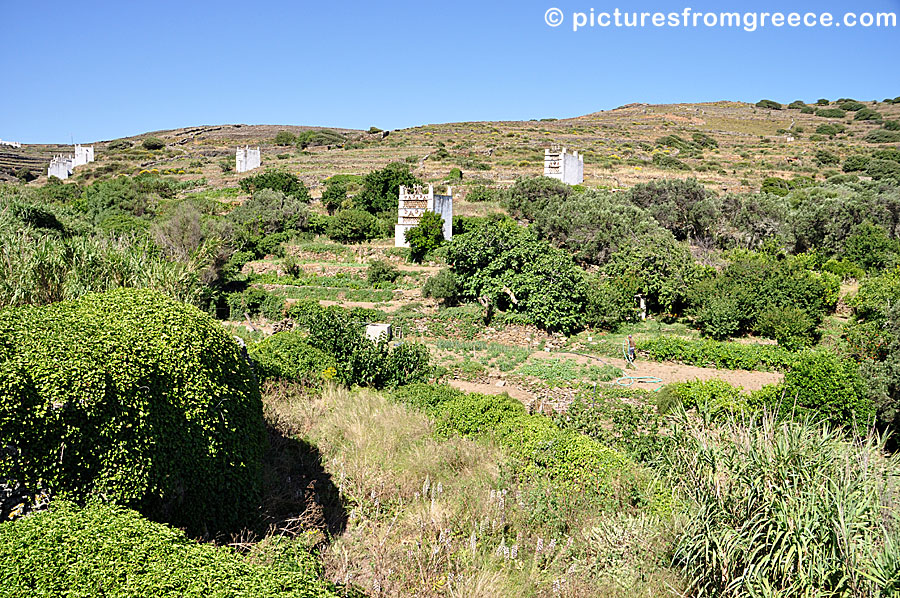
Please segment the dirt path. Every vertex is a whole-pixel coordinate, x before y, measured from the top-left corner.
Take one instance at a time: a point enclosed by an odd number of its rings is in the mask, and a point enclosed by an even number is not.
[[[783,374],[776,372],[763,372],[743,370],[728,370],[693,366],[669,362],[657,362],[637,360],[634,369],[625,369],[625,360],[605,357],[596,359],[579,354],[560,352],[536,352],[531,356],[537,358],[544,358],[571,359],[581,364],[600,365],[601,361],[621,369],[629,376],[651,376],[660,378],[664,384],[687,381],[698,379],[702,380],[721,379],[735,386],[740,386],[747,390],[758,390],[766,385],[779,383],[783,378]]]

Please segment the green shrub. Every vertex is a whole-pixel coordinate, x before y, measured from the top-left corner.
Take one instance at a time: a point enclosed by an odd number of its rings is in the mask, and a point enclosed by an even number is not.
[[[856,172],[865,170],[867,168],[870,158],[867,156],[859,154],[855,154],[848,157],[844,162],[841,169],[845,172]]]
[[[206,314],[150,290],[119,290],[41,307],[24,307],[0,312],[0,433],[8,449],[0,457],[0,480],[9,480],[36,491],[45,488],[55,496],[80,501],[96,496],[134,507],[151,518],[170,522],[194,533],[231,529],[242,523],[258,503],[260,488],[260,461],[265,443],[261,401],[257,384],[236,343]]]
[[[321,202],[326,209],[329,215],[333,215],[335,211],[342,207],[347,198],[347,189],[346,184],[340,181],[332,181],[330,178],[326,185],[326,189],[322,192]]]
[[[747,399],[742,393],[741,388],[733,386],[724,380],[716,379],[709,380],[698,380],[669,384],[663,390],[682,405],[686,409],[696,409],[703,414],[714,417],[723,414],[740,414],[747,410]]]
[[[587,304],[585,312],[585,324],[593,328],[617,331],[623,324],[637,322],[640,317],[640,311],[634,296],[632,281],[626,279],[603,276],[592,276],[587,279]]]
[[[610,506],[621,500],[649,499],[647,495],[641,496],[646,490],[635,477],[636,468],[625,456],[582,434],[561,429],[550,419],[541,415],[528,415],[520,402],[505,395],[495,396],[463,393],[445,386],[425,385],[411,385],[392,393],[395,399],[421,408],[434,418],[436,430],[439,434],[493,439],[520,460],[520,474],[530,478],[548,477],[565,491],[586,493],[601,498]]]
[[[290,332],[281,332],[267,338],[250,349],[249,354],[255,364],[257,375],[262,379],[272,378],[286,380],[307,385],[316,385],[335,376],[337,372],[337,362],[324,352],[309,345],[303,335]]]
[[[705,336],[718,340],[725,340],[742,332],[745,314],[738,300],[733,296],[725,294],[709,297],[696,312],[694,319],[695,323]]]
[[[827,135],[833,137],[838,134],[842,133],[846,131],[846,127],[842,124],[838,123],[828,123],[819,125],[816,129],[816,133],[823,135]]]
[[[465,199],[471,202],[496,201],[500,198],[500,194],[498,190],[484,185],[476,185],[468,190]]]
[[[472,301],[481,300],[504,311],[513,311],[526,314],[536,325],[546,329],[567,332],[583,327],[585,299],[584,274],[568,254],[536,238],[533,232],[508,221],[486,222],[472,232],[456,236],[447,244],[447,260],[457,278],[461,298]]]
[[[354,204],[359,208],[374,214],[386,212],[394,213],[397,208],[400,186],[411,187],[424,184],[421,180],[410,173],[408,164],[398,162],[389,164],[385,168],[368,173],[364,178],[362,191],[354,197]]]
[[[432,251],[438,247],[444,241],[443,226],[444,222],[442,217],[438,214],[434,212],[426,211],[421,218],[417,225],[405,231],[405,240],[410,244],[410,256],[413,261],[420,262]]]
[[[287,598],[336,598],[339,594],[331,584],[323,580],[323,572],[315,557],[300,542],[274,537],[255,546],[246,557],[229,548],[195,542],[179,530],[146,520],[137,513],[119,506],[93,504],[82,510],[69,503],[56,502],[50,509],[0,526],[0,598],[55,598],[63,596],[92,596],[108,598],[131,598],[137,596],[174,596],[189,598],[240,596],[246,598],[266,598],[277,595]]]
[[[380,226],[377,218],[366,211],[354,209],[348,209],[339,211],[330,221],[327,227],[327,234],[329,238],[340,243],[359,243],[379,237],[380,232]]]
[[[251,316],[262,315],[270,320],[276,321],[284,318],[284,311],[285,299],[283,295],[267,291],[257,287],[251,287],[240,293],[230,293],[226,299],[230,312],[230,319],[235,320],[244,320],[246,313]]]
[[[883,116],[878,112],[874,110],[868,108],[864,108],[857,111],[854,117],[854,120],[863,121],[879,121],[883,120]]]
[[[867,396],[857,364],[842,359],[830,351],[818,349],[801,352],[787,373],[783,384],[784,398],[781,407],[782,414],[795,414],[799,417],[809,416],[836,425],[854,426],[863,429],[873,424],[874,408]]]
[[[435,275],[429,278],[424,285],[422,291],[423,296],[427,298],[433,298],[441,301],[444,305],[451,306],[457,304],[459,297],[459,286],[455,275],[451,269],[443,269]]]
[[[896,120],[888,120],[884,122],[883,127],[885,130],[894,131],[900,131],[900,121]]]
[[[756,103],[756,107],[764,108],[766,109],[781,110],[782,106],[781,104],[772,100],[764,99]]]
[[[275,145],[284,146],[288,146],[296,144],[297,139],[296,135],[288,131],[279,131],[276,135],[274,139]]]
[[[144,149],[152,151],[161,149],[165,147],[165,142],[157,137],[148,137],[143,140],[142,145]]]
[[[891,160],[871,159],[868,163],[866,169],[866,174],[876,180],[884,179],[888,178],[900,181],[900,163]]]
[[[803,106],[805,107],[801,108],[801,113],[804,114],[814,114],[815,110],[815,109],[810,106]]]
[[[653,155],[652,163],[659,168],[678,170],[691,170],[691,167],[682,161],[666,153],[659,152]]]
[[[881,129],[875,129],[866,134],[863,138],[863,140],[869,143],[891,143],[900,141],[900,131]]]
[[[107,149],[114,151],[129,149],[133,146],[132,142],[126,139],[119,139],[111,142],[107,145]]]
[[[366,386],[375,388],[394,387],[427,380],[431,375],[428,350],[422,345],[411,343],[402,343],[393,347],[385,341],[375,343],[365,337],[360,319],[335,307],[323,308],[316,304],[300,304],[293,306],[290,312],[300,327],[308,331],[307,344],[322,351],[336,361],[336,379],[344,384]]]
[[[296,144],[301,150],[311,146],[339,146],[344,145],[347,140],[346,136],[331,130],[324,129],[322,130],[309,130],[301,133],[296,136]]]
[[[821,166],[833,165],[840,163],[840,158],[833,153],[826,150],[821,149],[816,151],[815,156],[816,163]]]
[[[816,340],[816,324],[805,310],[795,306],[785,306],[781,307],[769,306],[761,311],[757,319],[756,329],[762,336],[776,340],[779,345],[789,350],[796,350],[811,344]]]
[[[294,174],[282,170],[268,169],[265,172],[243,178],[240,182],[240,186],[243,191],[255,195],[259,190],[268,189],[280,192],[304,203],[309,203],[310,197],[306,185]]]
[[[388,286],[396,282],[401,275],[401,272],[389,262],[382,260],[374,260],[369,265],[367,272],[367,281],[371,286],[376,287]]]
[[[846,116],[846,112],[838,108],[821,108],[816,110],[815,114],[820,117],[829,118],[843,118]]]
[[[801,100],[796,100],[787,105],[788,110],[789,109],[802,109],[806,107],[806,103]]]
[[[816,101],[816,105],[825,106],[830,104],[830,101],[826,99],[822,98],[821,98]]]
[[[866,107],[863,103],[853,100],[848,100],[840,103],[838,105],[839,108],[846,111],[858,111],[863,109]]]
[[[450,170],[448,177],[448,181],[453,182],[458,182],[463,179],[463,175],[462,171],[458,168],[455,167]]]

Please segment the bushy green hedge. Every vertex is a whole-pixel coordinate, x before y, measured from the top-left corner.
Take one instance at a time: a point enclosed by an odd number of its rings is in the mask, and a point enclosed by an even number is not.
[[[333,378],[337,373],[337,363],[334,358],[324,352],[309,345],[302,335],[291,333],[280,333],[271,336],[252,347],[249,353],[256,366],[258,376],[263,379],[272,378],[287,380],[315,386],[321,381]]]
[[[340,596],[334,587],[321,579],[322,572],[313,555],[298,542],[285,539],[270,539],[256,547],[248,558],[229,549],[195,542],[176,529],[146,520],[134,511],[113,505],[93,504],[82,510],[69,503],[56,502],[51,509],[0,526],[0,598],[29,598],[88,597],[120,598],[176,596],[180,598],[260,598],[278,596],[289,598],[327,598]]]
[[[701,367],[714,367],[722,369],[740,369],[766,371],[774,370],[784,371],[792,365],[795,357],[794,353],[776,345],[748,345],[731,342],[723,342],[706,339],[699,340],[665,337],[659,337],[641,341],[637,344],[640,350],[648,352],[654,361],[674,361]]]
[[[541,415],[529,415],[521,403],[507,395],[493,396],[474,393],[468,394],[443,385],[416,384],[399,389],[392,395],[398,400],[422,409],[436,420],[436,431],[440,434],[491,438],[520,460],[522,475],[539,477],[548,476],[570,492],[588,492],[612,503],[653,498],[643,494],[646,490],[640,479],[640,470],[623,454],[577,432],[561,429],[552,420]]]
[[[24,307],[0,312],[0,435],[7,450],[0,454],[0,480],[12,480],[32,490],[46,489],[56,496],[80,501],[96,495],[136,508],[149,517],[183,526],[196,533],[229,529],[240,524],[257,503],[260,490],[260,460],[266,444],[261,399],[256,381],[238,346],[212,318],[196,309],[149,290],[119,290],[41,307]]]

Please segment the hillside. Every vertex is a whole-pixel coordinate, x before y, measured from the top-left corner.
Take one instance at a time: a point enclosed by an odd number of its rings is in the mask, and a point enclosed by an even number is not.
[[[234,147],[241,145],[261,146],[263,166],[279,166],[296,173],[315,192],[324,179],[335,174],[364,174],[394,161],[407,161],[417,176],[428,181],[442,182],[456,166],[470,179],[507,185],[520,176],[541,174],[544,148],[555,142],[585,154],[585,186],[623,189],[640,182],[692,173],[713,190],[756,191],[765,177],[820,176],[814,152],[825,149],[842,159],[869,144],[863,138],[881,122],[854,120],[856,112],[848,111],[843,118],[829,118],[795,109],[771,110],[744,103],[722,101],[709,103],[662,105],[634,104],[569,119],[534,121],[471,122],[424,125],[383,134],[354,130],[272,125],[239,125],[201,126],[151,132],[118,140],[94,141],[98,161],[77,171],[75,180],[86,181],[107,174],[157,168],[190,179],[202,174],[212,187],[233,186],[238,176],[221,169],[219,160],[234,161]],[[25,165],[24,158],[48,158],[67,149],[59,145],[25,145],[20,151],[6,150],[0,168]],[[337,134],[299,150],[273,144],[279,131],[297,134],[331,131]],[[713,138],[717,146],[695,151],[658,143],[661,138],[674,135],[689,143],[697,133]],[[865,102],[888,120],[900,120],[900,104]],[[166,142],[166,151],[156,154],[138,149],[142,139],[153,136]],[[842,124],[847,130],[833,136],[815,133],[822,124]],[[662,151],[687,166],[654,164],[652,156]],[[16,153],[23,158],[17,162],[6,155]]]

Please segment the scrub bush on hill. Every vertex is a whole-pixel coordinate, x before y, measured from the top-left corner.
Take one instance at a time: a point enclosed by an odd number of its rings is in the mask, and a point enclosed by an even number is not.
[[[288,333],[278,333],[253,346],[248,353],[255,363],[257,375],[262,379],[279,379],[291,381],[311,386],[318,385],[321,381],[333,378],[337,371],[337,363],[334,358],[324,352],[309,345],[302,335]]]
[[[195,542],[179,530],[147,520],[135,512],[119,506],[94,504],[82,509],[70,503],[55,502],[50,509],[0,526],[0,598],[50,598],[84,596],[119,598],[177,596],[181,598],[223,598],[237,596],[245,598],[337,598],[340,594],[335,587],[322,579],[323,573],[313,554],[297,541],[274,537],[256,545],[246,557],[229,548]]]
[[[567,332],[580,329],[584,323],[584,310],[586,302],[586,290],[583,271],[574,263],[569,255],[536,238],[532,231],[506,221],[485,223],[472,232],[454,237],[447,245],[447,259],[457,279],[461,299],[472,301],[481,300],[504,311],[524,312],[536,325],[546,329]]]
[[[294,174],[285,171],[269,169],[262,173],[246,177],[239,182],[242,190],[247,193],[254,194],[264,189],[280,192],[301,202],[307,203],[311,200],[306,185]]]
[[[521,179],[503,193],[505,204],[514,218],[529,220],[536,235],[571,253],[579,263],[602,264],[623,245],[660,231],[660,227],[646,211],[632,204],[620,195],[593,190],[576,193],[571,187],[556,180],[544,177]]]
[[[214,532],[238,527],[258,503],[260,488],[260,461],[265,444],[261,399],[255,378],[235,342],[205,313],[149,290],[120,290],[42,307],[26,307],[0,311],[0,434],[6,447],[0,458],[0,478],[36,492],[46,488],[53,496],[80,501],[99,496],[137,509],[148,517],[186,527],[192,533]]]
[[[639,207],[648,211],[661,226],[671,231],[677,240],[710,239],[715,231],[718,213],[718,202],[713,194],[694,178],[684,180],[671,180],[657,181],[635,185],[626,194],[626,198]]]

